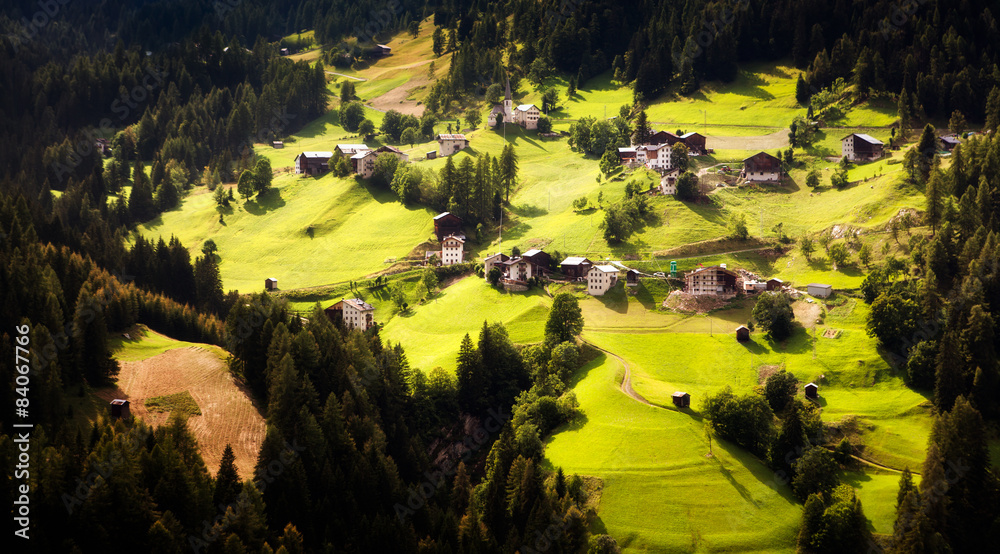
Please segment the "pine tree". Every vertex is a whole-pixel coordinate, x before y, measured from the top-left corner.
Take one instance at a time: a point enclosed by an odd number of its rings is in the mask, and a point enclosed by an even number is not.
[[[501,179],[505,192],[505,202],[509,204],[509,197],[511,190],[516,184],[517,180],[518,162],[517,157],[512,144],[507,144],[504,148],[500,157]]]
[[[651,134],[651,130],[649,124],[647,115],[645,109],[641,109],[635,119],[635,126],[632,137],[632,143],[638,145],[647,143]]]
[[[467,332],[461,343],[458,355],[457,368],[458,395],[460,406],[468,412],[476,412],[482,402],[486,384],[484,379],[481,355],[476,349]]]
[[[811,552],[815,551],[813,544],[813,537],[817,535],[823,528],[823,514],[825,510],[825,506],[821,497],[819,494],[811,494],[805,502],[802,519],[802,524],[799,531],[797,542],[799,552]]]
[[[925,191],[925,199],[926,203],[925,214],[927,221],[932,226],[932,232],[936,232],[937,226],[941,221],[943,209],[943,202],[945,193],[943,189],[944,184],[939,171],[931,172]]]
[[[235,501],[242,489],[242,484],[239,479],[238,471],[235,465],[235,456],[231,445],[227,444],[224,450],[217,475],[216,474],[215,485],[212,502],[213,506],[227,506]]]
[[[955,331],[946,331],[941,340],[937,363],[934,402],[939,412],[945,412],[951,410],[956,399],[965,392],[962,360],[954,354],[960,350]]]
[[[988,96],[985,107],[986,117],[983,130],[986,131],[1000,132],[1000,87],[994,86]]]

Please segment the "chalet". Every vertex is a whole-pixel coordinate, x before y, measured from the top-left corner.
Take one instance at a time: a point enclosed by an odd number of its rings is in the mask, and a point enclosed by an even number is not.
[[[374,57],[383,57],[391,55],[391,47],[381,44],[377,44],[370,50],[370,54]]]
[[[277,290],[277,279],[273,278],[269,278],[265,279],[265,290]]]
[[[690,405],[690,394],[685,392],[678,391],[672,394],[672,402],[676,407],[681,408],[688,408]]]
[[[443,212],[433,218],[434,224],[434,231],[439,241],[443,241],[445,237],[452,235],[459,236],[463,238],[465,237],[463,230],[463,223],[462,218],[449,212]]]
[[[666,131],[656,131],[658,132],[651,133],[645,143],[655,145],[663,144],[672,145],[679,141],[679,138],[675,135]]]
[[[348,329],[357,329],[364,331],[374,326],[373,315],[374,311],[374,307],[358,298],[344,299],[323,310],[329,318],[335,323],[341,323]]]
[[[750,338],[750,333],[749,329],[745,326],[741,325],[736,330],[736,338],[738,342],[747,342]]]
[[[531,262],[536,266],[536,272],[540,274],[548,272],[551,265],[551,256],[543,251],[538,249],[531,249],[521,255],[522,258]]]
[[[373,175],[375,166],[375,160],[378,154],[373,150],[364,150],[356,153],[350,156],[349,160],[352,171],[364,179],[368,179]]]
[[[702,135],[696,132],[689,132],[678,137],[679,141],[684,143],[688,148],[692,155],[703,155],[706,151],[706,138]]]
[[[514,112],[514,122],[526,129],[531,130],[537,129],[538,122],[541,114],[539,108],[532,104],[524,104],[517,106]]]
[[[729,297],[737,294],[736,285],[737,275],[722,265],[700,268],[684,275],[686,293],[693,295],[712,295]]]
[[[572,279],[585,279],[590,269],[593,265],[591,261],[584,257],[569,257],[561,262],[560,267],[563,274]]]
[[[637,270],[633,269],[628,269],[626,272],[626,286],[633,287],[638,286],[639,282],[640,274]]]
[[[453,235],[448,235],[442,242],[442,249],[439,257],[442,265],[452,265],[464,262],[464,237]]]
[[[781,180],[781,160],[774,156],[765,152],[761,152],[743,160],[744,166],[740,178],[749,182],[777,182]]]
[[[275,149],[282,149],[284,148],[283,141],[279,141],[275,140],[277,141],[272,141],[272,147]]]
[[[809,398],[814,399],[818,398],[818,385],[813,382],[810,382],[804,386],[804,392],[806,397]]]
[[[807,293],[812,296],[822,298],[826,298],[830,296],[833,292],[832,285],[811,283],[807,285]]]
[[[636,162],[643,164],[648,168],[658,171],[665,171],[671,168],[672,154],[672,150],[670,146],[666,145],[643,145],[635,148],[636,157],[635,155]]]
[[[506,80],[505,96],[502,103],[496,104],[492,108],[487,119],[487,124],[491,127],[495,127],[499,124],[514,123],[514,117],[512,99],[509,82],[509,77]]]
[[[338,144],[335,148],[334,152],[343,157],[348,159],[360,152],[371,150],[367,145],[362,143],[363,144]]]
[[[881,158],[884,154],[884,143],[866,134],[859,134],[855,133],[842,138],[842,155],[850,161],[855,162],[860,162],[876,160]]]
[[[496,266],[510,259],[510,257],[502,253],[497,253],[489,256],[484,259],[484,277],[487,278],[491,270]]]
[[[102,138],[97,138],[95,141],[95,150],[100,153],[104,157],[108,157],[112,154],[112,150],[108,139]]]
[[[766,290],[770,291],[779,290],[784,286],[783,280],[776,278],[772,278],[766,281]]]
[[[502,269],[504,279],[508,282],[523,283],[539,274],[539,268],[531,261],[520,257],[515,258],[510,258],[496,264]]]
[[[946,151],[951,151],[960,144],[960,139],[955,135],[945,135],[940,137],[939,138],[939,144],[942,149]]]
[[[110,404],[110,414],[112,419],[120,419],[127,420],[131,419],[130,408],[130,402],[126,399],[113,399]]]
[[[662,173],[660,181],[660,185],[659,189],[661,194],[666,195],[675,195],[677,191],[677,183],[680,173],[679,168],[672,168]]]
[[[333,156],[333,152],[325,151],[318,151],[314,152],[303,152],[296,156],[294,163],[294,173],[304,175],[319,175],[329,171],[329,159]]]
[[[591,295],[603,295],[617,283],[619,271],[617,267],[610,265],[595,265],[590,270],[587,275],[588,290],[586,291]]]
[[[629,165],[635,163],[636,159],[636,147],[618,147],[618,155],[620,163],[624,165]]]
[[[456,153],[469,146],[469,141],[464,134],[439,134],[435,137],[439,145],[440,156],[447,156]]]

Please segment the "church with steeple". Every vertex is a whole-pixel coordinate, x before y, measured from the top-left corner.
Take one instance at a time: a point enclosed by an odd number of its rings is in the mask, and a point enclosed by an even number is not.
[[[532,104],[524,104],[514,107],[510,87],[509,78],[506,79],[505,96],[502,104],[495,104],[491,110],[488,117],[488,124],[490,128],[495,127],[499,124],[514,123],[531,130],[537,129],[538,121],[541,114],[539,108]]]
[[[495,128],[498,124],[505,123],[514,123],[513,108],[513,102],[510,88],[509,77],[506,81],[505,96],[502,104],[495,104],[490,113],[488,119],[488,125]]]

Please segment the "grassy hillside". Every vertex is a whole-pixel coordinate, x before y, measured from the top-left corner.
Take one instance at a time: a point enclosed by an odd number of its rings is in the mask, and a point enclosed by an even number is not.
[[[585,417],[556,432],[547,442],[546,459],[568,472],[599,477],[603,482],[597,527],[615,537],[627,552],[702,551],[792,552],[800,510],[787,487],[774,483],[774,476],[765,466],[739,448],[713,441],[713,457],[705,457],[709,450],[702,418],[643,405],[624,395],[618,387],[622,369],[617,361],[602,355],[582,369],[573,388]]]

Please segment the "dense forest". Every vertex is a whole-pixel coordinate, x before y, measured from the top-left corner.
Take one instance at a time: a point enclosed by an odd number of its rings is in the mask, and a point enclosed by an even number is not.
[[[996,4],[983,0],[964,1],[957,4],[934,0],[916,2],[828,0],[642,1],[628,4],[614,1],[518,0],[497,3],[468,0],[443,1],[434,9],[434,23],[445,29],[440,34],[441,51],[456,51],[447,79],[440,80],[427,103],[433,109],[471,92],[481,93],[492,83],[501,83],[505,71],[512,72],[512,84],[524,77],[535,83],[556,71],[569,75],[571,89],[608,70],[617,82],[633,83],[637,100],[653,100],[669,89],[690,95],[705,80],[734,80],[739,63],[790,58],[794,66],[807,70],[808,79],[800,83],[800,101],[841,79],[855,85],[859,100],[887,93],[894,97],[906,92],[916,111],[928,118],[946,118],[956,109],[973,121],[983,121],[987,95],[1000,84],[1000,28],[996,19]]]
[[[480,1],[215,0],[65,2],[16,0],[0,19],[0,291],[0,343],[11,353],[22,334],[32,346],[29,393],[18,390],[12,356],[0,361],[0,404],[30,403],[32,409],[32,547],[37,551],[94,551],[115,543],[156,551],[529,552],[615,551],[613,538],[589,535],[588,493],[583,479],[543,467],[542,439],[576,415],[576,402],[566,383],[589,354],[574,344],[581,314],[572,298],[556,297],[543,344],[518,348],[502,326],[487,324],[461,342],[457,376],[411,368],[401,345],[384,344],[376,332],[347,332],[317,311],[303,319],[269,296],[224,292],[213,251],[194,258],[177,239],[149,242],[130,231],[172,205],[192,183],[232,182],[259,166],[250,145],[295,131],[329,109],[324,64],[295,63],[278,55],[281,37],[309,27],[333,64],[364,52],[358,48],[433,15],[435,50],[456,52],[447,75],[434,86],[427,107],[443,111],[467,94],[482,94],[509,72],[513,83],[563,71],[576,86],[607,70],[647,101],[669,90],[690,94],[706,79],[732,80],[740,63],[787,58],[807,72],[800,100],[842,78],[861,96],[891,95],[913,120],[945,117],[957,110],[976,122],[1000,112],[999,30],[988,1],[940,2],[741,0],[732,2]],[[919,487],[907,473],[900,482],[895,533],[882,547],[898,552],[986,551],[1000,536],[1000,485],[986,449],[987,428],[1000,416],[996,316],[1000,307],[1000,139],[984,136],[957,147],[947,168],[921,143],[906,156],[909,185],[925,190],[932,235],[904,237],[908,258],[888,260],[870,272],[861,290],[871,308],[870,332],[910,386],[932,394],[937,413]],[[254,475],[238,475],[228,448],[213,479],[182,419],[160,428],[100,420],[81,430],[66,401],[112,381],[119,370],[110,350],[110,334],[140,322],[174,338],[223,345],[232,355],[230,366],[266,408],[267,432]],[[787,399],[788,377],[778,377],[764,397],[745,398],[723,390],[707,404],[715,430],[782,471],[805,506],[799,548],[830,553],[871,547],[859,500],[829,475],[846,454],[818,449],[818,419],[809,407]],[[404,198],[455,211],[475,222],[494,222],[516,179],[517,161],[512,151],[444,167],[435,190],[406,174],[385,181]],[[4,413],[0,457],[7,468],[17,465],[13,412]],[[5,472],[0,495],[15,497],[15,481]],[[112,147],[108,161],[94,146],[98,137]]]

